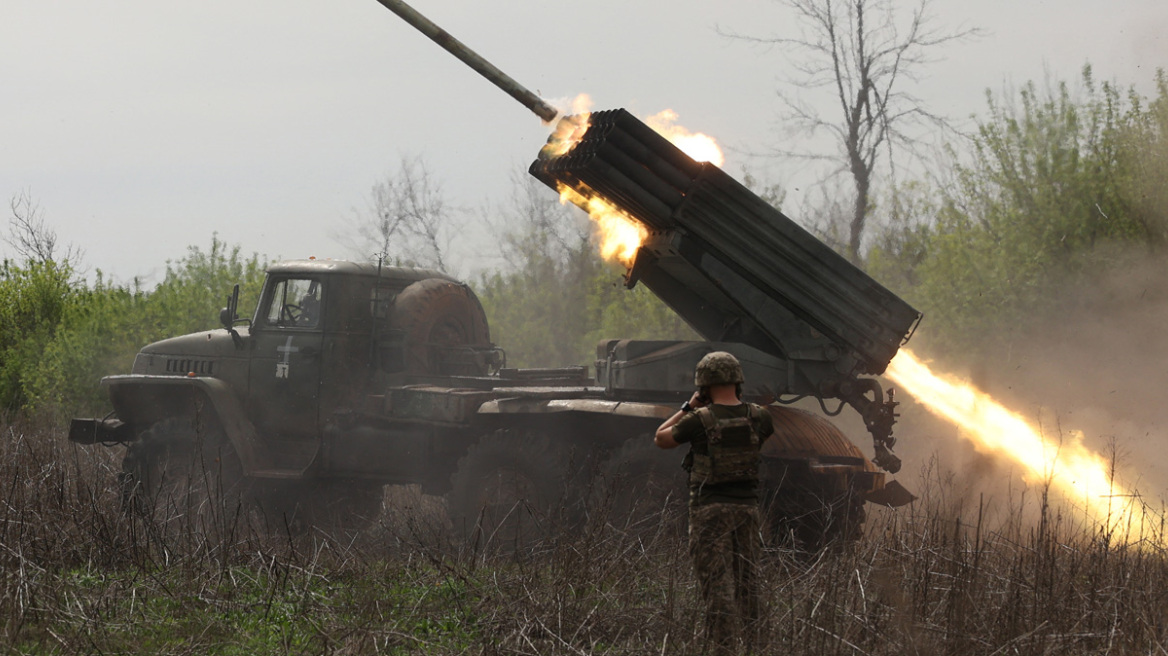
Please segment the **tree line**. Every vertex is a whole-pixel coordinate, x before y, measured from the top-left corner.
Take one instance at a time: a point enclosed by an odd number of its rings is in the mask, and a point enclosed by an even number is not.
[[[886,193],[882,214],[887,220],[874,235],[865,262],[870,273],[924,311],[936,343],[978,357],[986,338],[1006,328],[1021,332],[1074,299],[1073,289],[1164,250],[1168,236],[1168,76],[1159,71],[1151,98],[1109,83],[1098,83],[1086,66],[1075,92],[1067,82],[1041,87],[1031,82],[1007,95],[987,94],[987,113],[978,120],[967,149],[952,152],[941,176],[904,183]]]
[[[213,235],[209,249],[190,246],[185,256],[167,264],[164,278],[148,290],[137,280],[126,282],[111,281],[98,272],[91,283],[79,274],[76,254],[61,257],[52,249],[37,253],[22,251],[20,259],[4,261],[0,268],[0,410],[8,414],[33,413],[65,418],[75,412],[108,412],[108,403],[97,382],[105,375],[129,373],[139,347],[156,340],[215,327],[217,314],[233,284],[241,283],[241,307],[254,307],[262,281],[264,264],[257,255],[244,256],[239,247],[230,247]],[[33,242],[45,243],[34,234]]]

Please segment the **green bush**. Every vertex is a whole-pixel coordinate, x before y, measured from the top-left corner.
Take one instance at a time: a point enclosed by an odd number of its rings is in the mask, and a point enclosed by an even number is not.
[[[1164,74],[1158,76],[1158,97],[1149,103],[1134,92],[1122,93],[1114,84],[1097,84],[1085,67],[1079,92],[1073,94],[1065,82],[1042,91],[1031,82],[1004,99],[988,94],[988,116],[980,120],[969,160],[954,164],[952,181],[934,186],[912,183],[894,192],[889,226],[876,238],[868,258],[869,271],[924,311],[932,334],[958,350],[975,353],[988,336],[1007,328],[1020,331],[1067,300],[1065,291],[1112,268],[1123,265],[1130,256],[1161,248],[1168,234],[1163,176],[1168,167],[1168,89]]]
[[[591,244],[586,243],[567,261],[533,257],[525,268],[483,276],[477,284],[477,291],[486,310],[493,340],[507,351],[509,366],[532,367],[591,365],[595,358],[596,343],[602,339],[699,339],[681,318],[642,285],[628,291],[624,286],[621,266],[603,262]]]
[[[157,340],[216,327],[219,308],[223,307],[233,284],[241,283],[241,309],[254,308],[263,279],[263,263],[258,256],[243,257],[238,247],[229,248],[215,236],[208,251],[192,246],[184,258],[168,263],[164,279],[148,292],[137,281],[123,285],[106,280],[99,272],[93,285],[69,277],[69,267],[37,266],[4,279],[30,309],[14,318],[3,317],[4,325],[12,325],[34,311],[45,318],[37,332],[3,353],[4,407],[11,412],[20,410],[63,414],[101,412],[109,406],[98,384],[102,376],[129,372],[136,354],[143,345]]]
[[[5,260],[0,271],[0,407],[11,413],[28,405],[32,397],[33,380],[41,369],[43,352],[55,337],[63,318],[75,303],[79,285],[69,264],[50,261],[31,261],[21,266]]]

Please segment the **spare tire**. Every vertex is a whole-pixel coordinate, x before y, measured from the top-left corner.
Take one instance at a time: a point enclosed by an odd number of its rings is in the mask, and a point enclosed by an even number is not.
[[[487,366],[483,357],[477,357],[471,347],[490,348],[490,337],[485,313],[477,297],[467,285],[441,278],[428,278],[409,285],[396,297],[390,319],[391,330],[400,337],[401,358],[399,362],[400,371],[411,374],[484,376],[487,372]]]
[[[764,457],[800,459],[822,457],[853,458],[871,472],[875,470],[863,453],[839,428],[825,418],[803,409],[773,405],[764,406],[772,417],[774,432],[771,438],[764,443],[762,451]]]
[[[860,539],[865,518],[864,495],[868,490],[857,488],[853,476],[855,472],[874,472],[876,468],[839,428],[823,417],[800,409],[771,405],[766,407],[773,419],[774,433],[762,446],[766,474],[762,479],[761,502],[765,524],[774,544],[806,554],[815,554],[831,546],[845,547]],[[808,463],[837,463],[842,473],[834,474],[812,471]]]

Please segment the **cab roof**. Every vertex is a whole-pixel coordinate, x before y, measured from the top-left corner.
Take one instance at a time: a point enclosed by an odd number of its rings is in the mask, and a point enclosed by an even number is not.
[[[274,263],[267,267],[267,273],[279,275],[300,274],[328,275],[332,274],[377,277],[379,273],[379,264],[372,262],[357,262],[327,259],[312,259],[310,260],[293,260]],[[381,278],[413,281],[434,278],[460,282],[444,273],[429,269],[380,265],[380,274]]]

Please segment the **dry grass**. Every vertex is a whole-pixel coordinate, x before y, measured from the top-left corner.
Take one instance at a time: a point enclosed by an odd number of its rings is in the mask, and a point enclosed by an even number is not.
[[[598,515],[568,537],[546,541],[531,554],[492,555],[454,541],[443,522],[440,502],[408,489],[395,489],[379,526],[349,540],[319,535],[265,535],[228,511],[213,524],[161,531],[153,522],[121,514],[116,482],[118,450],[73,447],[52,427],[23,424],[4,426],[0,446],[0,630],[7,653],[296,654],[701,654],[695,634],[699,616],[683,534],[670,516],[632,526]],[[1031,521],[1019,510],[990,523],[975,500],[956,503],[939,483],[912,507],[874,516],[866,537],[855,548],[808,558],[768,549],[762,568],[765,584],[765,654],[1168,654],[1168,561],[1161,550],[1118,546],[1047,508]]]

